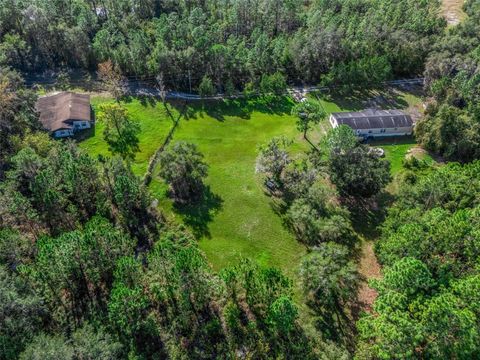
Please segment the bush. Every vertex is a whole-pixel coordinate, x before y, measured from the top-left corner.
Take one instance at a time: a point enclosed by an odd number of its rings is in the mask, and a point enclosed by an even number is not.
[[[183,202],[189,202],[195,200],[200,196],[204,186],[203,180],[207,175],[208,169],[208,165],[203,162],[203,155],[199,152],[194,144],[183,142],[178,142],[169,147],[160,155],[159,162],[161,166],[160,174],[170,186],[176,200]]]
[[[261,79],[260,85],[260,89],[263,94],[272,94],[278,96],[285,94],[287,89],[287,85],[285,76],[278,72],[274,74],[270,75],[263,75]]]
[[[198,88],[198,92],[201,97],[206,97],[215,95],[216,91],[212,81],[208,76],[204,76]]]

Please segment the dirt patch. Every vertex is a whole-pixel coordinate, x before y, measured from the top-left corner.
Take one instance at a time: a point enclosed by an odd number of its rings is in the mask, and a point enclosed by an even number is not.
[[[463,11],[464,0],[443,0],[442,5],[442,9],[443,15],[446,19],[448,24],[452,26],[458,25],[464,17],[465,13]]]
[[[416,147],[411,148],[406,155],[407,160],[408,158],[414,157],[420,160],[424,159],[427,156],[429,156],[434,160],[436,164],[446,164],[446,159],[439,155],[426,150],[419,146],[414,146]]]
[[[381,267],[377,260],[374,250],[374,244],[371,240],[363,244],[362,251],[362,255],[359,266],[359,272],[365,280],[361,286],[358,295],[358,300],[361,311],[371,312],[373,304],[378,295],[377,291],[368,286],[368,280],[375,279],[380,279],[382,276]]]
[[[427,154],[428,156],[428,152],[422,148],[418,146],[416,146],[412,148],[407,152],[406,157],[407,158],[416,157],[414,158],[420,159],[424,158]]]

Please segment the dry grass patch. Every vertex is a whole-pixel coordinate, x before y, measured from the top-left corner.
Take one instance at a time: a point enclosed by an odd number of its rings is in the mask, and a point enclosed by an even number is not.
[[[452,26],[458,25],[466,15],[463,11],[464,0],[442,0],[442,11],[444,16],[447,20],[448,24]]]

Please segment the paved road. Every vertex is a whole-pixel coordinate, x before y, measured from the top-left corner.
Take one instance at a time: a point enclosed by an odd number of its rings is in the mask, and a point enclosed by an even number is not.
[[[192,101],[197,100],[216,100],[228,98],[234,99],[235,98],[243,98],[242,94],[231,96],[227,96],[224,94],[218,94],[214,96],[204,97],[203,98],[197,94],[182,92],[171,91],[167,93],[167,98],[172,99],[188,100]],[[158,96],[159,92],[153,85],[144,82],[136,81],[134,82],[129,82],[128,92],[133,95],[149,95]],[[424,78],[416,78],[410,79],[389,81],[385,82],[384,85],[401,87],[418,86],[423,86],[424,82]],[[329,91],[333,89],[328,87],[308,86],[299,86],[295,87],[292,87],[287,90],[287,94],[296,94],[294,93],[306,94],[317,91]]]
[[[159,96],[160,92],[155,86],[153,81],[138,80],[134,79],[130,79],[125,82],[126,94],[136,96]],[[229,98],[232,99],[245,97],[241,94],[232,96],[228,96],[224,94],[218,94],[214,96],[202,97],[197,94],[175,91],[168,91],[167,98],[173,100],[184,100],[188,101],[203,100],[216,100]],[[301,96],[317,91],[331,91],[335,87],[301,86],[296,86],[288,89],[286,94]],[[56,82],[55,75],[50,76],[36,77],[25,77],[26,86],[31,87],[38,86],[53,87]],[[70,86],[84,89],[88,91],[97,92],[102,92],[102,84],[98,81],[87,81],[79,79],[70,82]],[[384,82],[383,85],[399,87],[424,86],[424,78],[413,78],[411,79],[403,79]]]

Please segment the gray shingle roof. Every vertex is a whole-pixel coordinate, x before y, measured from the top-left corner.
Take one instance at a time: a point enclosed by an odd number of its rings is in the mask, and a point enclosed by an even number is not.
[[[395,128],[406,127],[413,127],[413,121],[411,116],[400,110],[382,110],[368,109],[360,112],[350,112],[332,113],[332,115],[337,121],[339,125],[348,125],[354,130]]]
[[[46,130],[53,131],[64,129],[69,129],[74,128],[72,124],[74,120],[85,121],[92,121],[90,102],[90,95],[78,94],[70,92],[63,92],[55,95],[43,97],[38,99],[36,106],[37,111],[40,113],[40,121]]]

